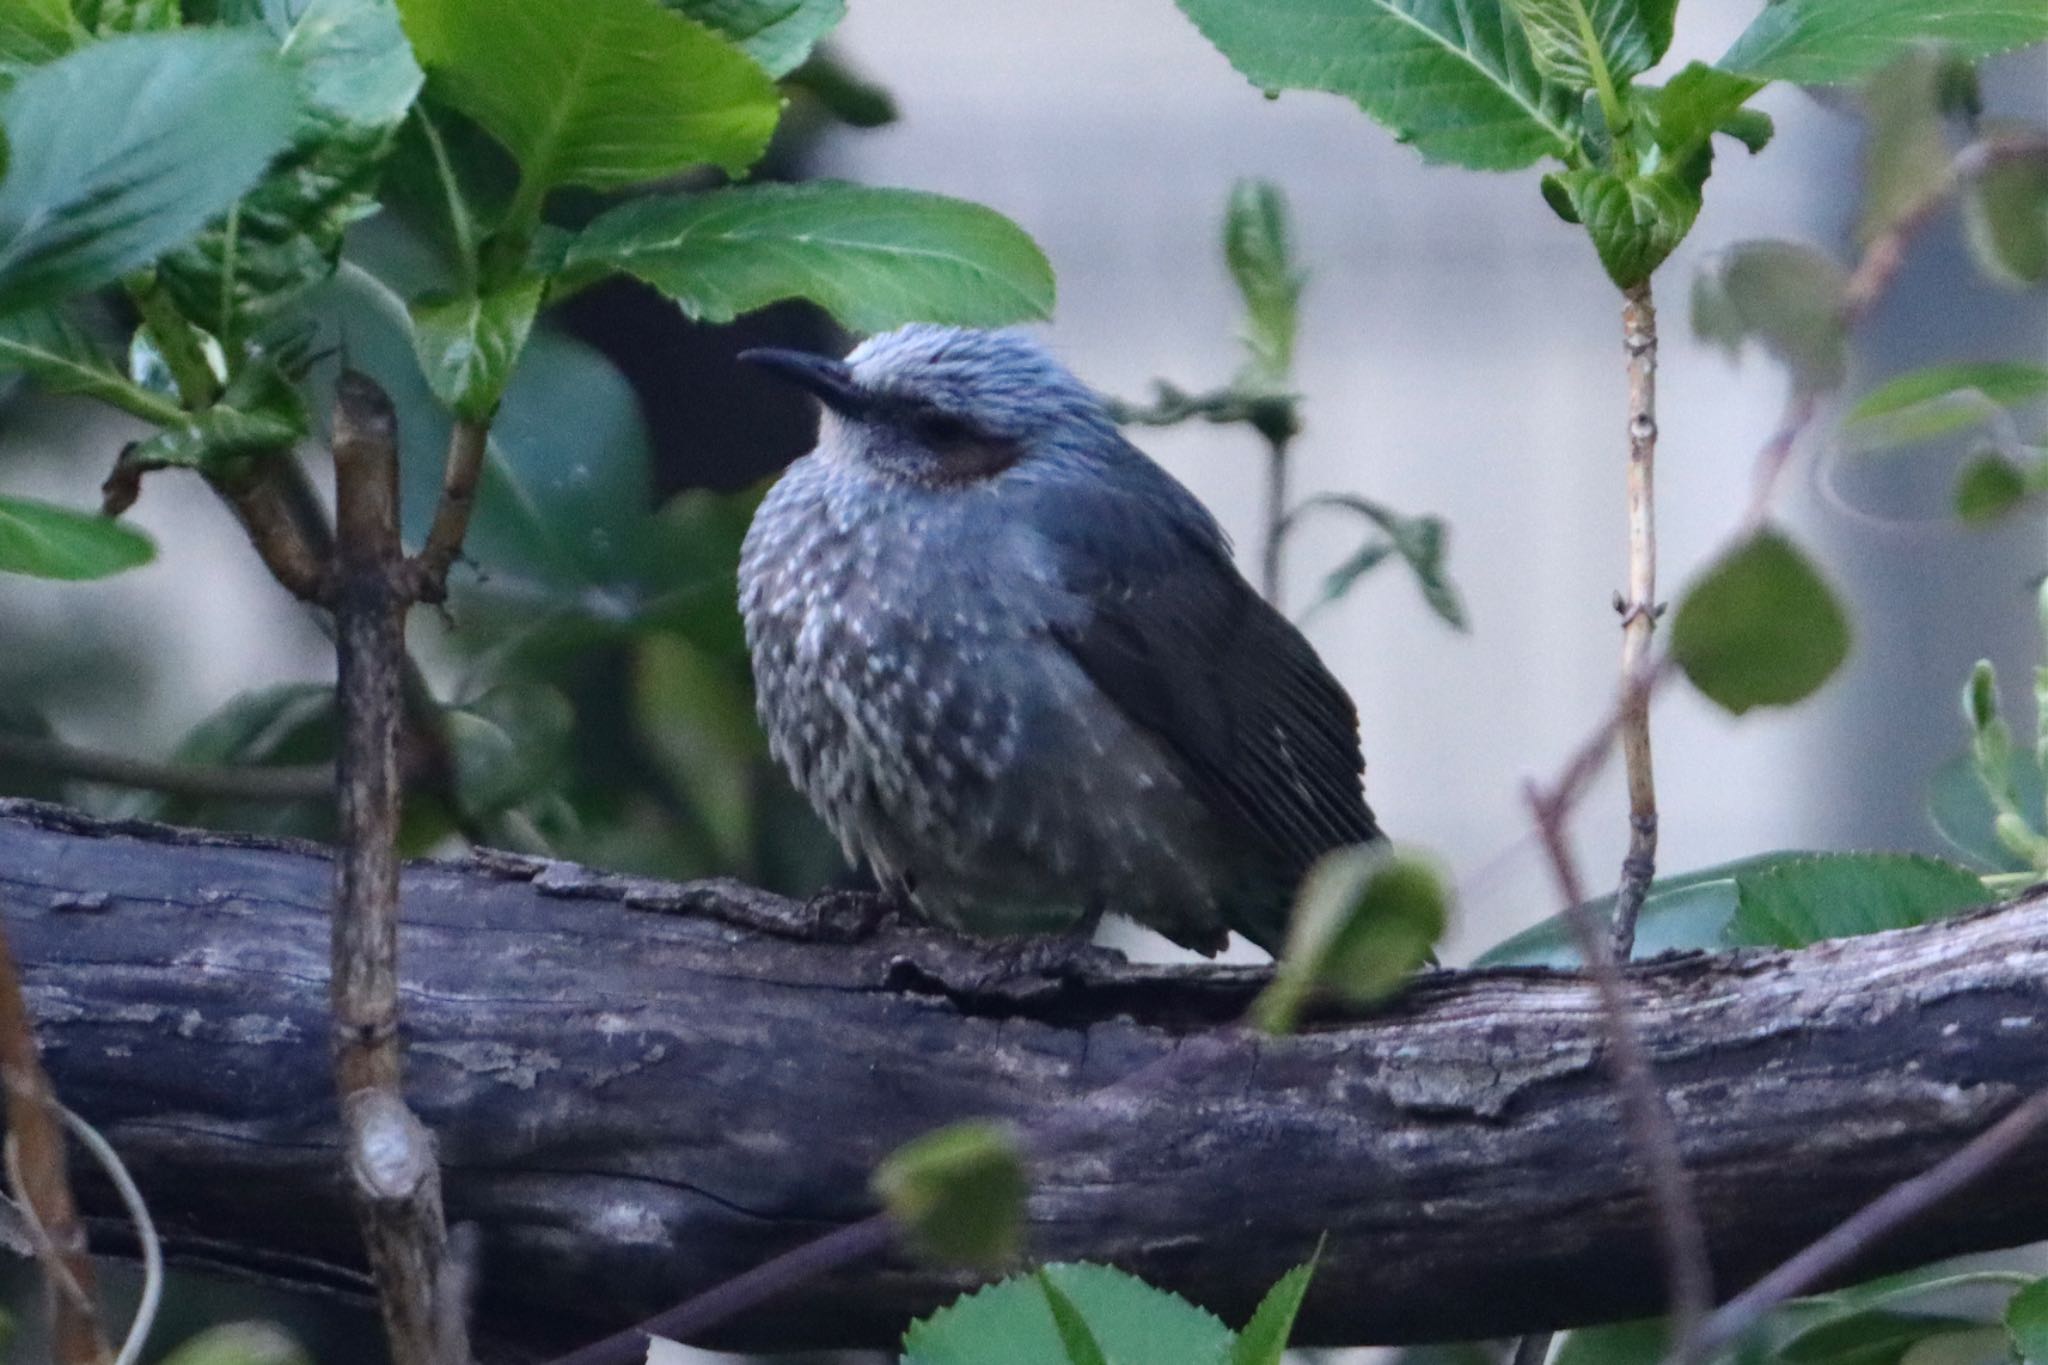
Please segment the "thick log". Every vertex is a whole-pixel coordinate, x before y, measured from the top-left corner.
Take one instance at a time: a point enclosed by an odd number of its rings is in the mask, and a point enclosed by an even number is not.
[[[1650,1313],[1661,1291],[1651,1209],[1621,1133],[1590,986],[1572,974],[1535,969],[1431,973],[1379,1016],[1272,1041],[1227,1026],[1264,979],[1253,969],[1137,969],[1108,954],[1052,965],[916,926],[827,915],[731,883],[661,884],[500,857],[412,865],[405,875],[402,957],[410,1100],[440,1137],[449,1216],[478,1235],[481,1332],[545,1345],[612,1330],[871,1210],[866,1179],[875,1161],[916,1133],[968,1115],[1004,1115],[1043,1134],[1030,1215],[1034,1255],[1111,1260],[1237,1319],[1273,1277],[1329,1235],[1302,1336],[1326,1344],[1469,1338]],[[148,1195],[173,1252],[304,1282],[361,1285],[355,1240],[336,1166],[337,1117],[325,1065],[328,865],[321,849],[92,821],[47,807],[0,802],[0,911],[23,961],[58,1091],[115,1142]],[[2035,898],[1932,926],[1783,952],[1667,956],[1628,973],[1638,1023],[1674,1110],[1726,1294],[1888,1186],[1929,1166],[2048,1082],[2048,899]],[[729,1327],[720,1345],[880,1345],[963,1284],[959,1276],[894,1259],[847,1268]],[[2048,1140],[2034,1141],[2018,1167],[1931,1213],[1862,1268],[1879,1269],[2048,1237]]]

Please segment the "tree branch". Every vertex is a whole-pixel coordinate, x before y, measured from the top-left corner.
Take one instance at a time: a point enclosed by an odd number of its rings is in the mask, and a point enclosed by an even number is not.
[[[1612,929],[1614,958],[1624,962],[1632,955],[1637,917],[1655,874],[1658,821],[1650,729],[1649,691],[1632,684],[1648,672],[1657,613],[1654,469],[1657,434],[1656,403],[1657,325],[1650,283],[1646,280],[1626,290],[1623,319],[1628,382],[1628,591],[1623,605],[1622,704],[1619,729],[1627,778],[1630,836],[1621,874]]]
[[[149,761],[73,745],[42,736],[0,733],[0,763],[20,765],[66,778],[201,799],[284,801],[331,798],[335,788],[332,769],[324,765],[280,766],[275,767],[208,765]]]
[[[727,881],[679,886],[497,855],[405,868],[401,939],[411,1101],[440,1138],[448,1212],[479,1230],[478,1331],[540,1349],[567,1349],[641,1319],[874,1212],[865,1185],[875,1163],[910,1137],[961,1117],[1060,1118],[1033,1152],[1032,1253],[1112,1260],[1241,1321],[1273,1278],[1331,1237],[1302,1321],[1305,1343],[1467,1339],[1649,1314],[1664,1306],[1656,1214],[1619,1118],[1597,992],[1583,975],[1533,969],[1429,974],[1379,1017],[1272,1040],[1225,1028],[1266,980],[1257,969],[1127,967],[1108,954],[1084,968],[1020,969],[1013,951],[906,924],[829,918]],[[328,858],[319,848],[96,822],[33,803],[0,803],[0,896],[62,1093],[118,1147],[153,1205],[169,1253],[362,1292],[361,1255],[334,1170],[342,1128],[325,1072]],[[1737,1291],[1882,1193],[1963,1147],[2048,1082],[2048,897],[1927,927],[1782,952],[1674,956],[1625,970],[1627,1002],[1697,1190],[1717,1283]],[[853,1264],[729,1322],[715,1337],[727,1346],[880,1345],[968,1280],[892,1257]],[[2024,1180],[1966,1189],[1829,1281],[2048,1236],[2048,1184]],[[82,1171],[79,1191],[111,1246],[126,1228],[110,1190]],[[1118,1085],[1165,1057],[1183,1061],[1155,1085]],[[2034,1134],[2014,1159],[2048,1162],[2048,1138]]]
[[[439,603],[446,599],[447,576],[462,550],[488,446],[488,423],[458,418],[452,427],[444,471],[443,488],[427,538],[412,564],[415,592],[420,602]]]
[[[469,1351],[461,1312],[444,1311],[448,1245],[433,1138],[404,1103],[398,1009],[399,830],[402,796],[398,757],[406,600],[401,583],[405,567],[399,529],[397,429],[391,401],[366,377],[344,370],[338,384],[332,443],[336,472],[336,551],[333,602],[337,632],[338,696],[342,727],[338,774],[341,856],[337,862],[330,987],[334,1024],[335,1075],[346,1129],[349,1176],[396,1365],[468,1365]]]

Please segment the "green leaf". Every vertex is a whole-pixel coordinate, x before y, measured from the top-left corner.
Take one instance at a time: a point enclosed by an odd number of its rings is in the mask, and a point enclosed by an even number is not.
[[[1377,845],[1358,845],[1328,853],[1309,872],[1298,892],[1289,923],[1287,942],[1271,984],[1253,1004],[1251,1014],[1258,1027],[1275,1034],[1291,1033],[1308,1003],[1321,994],[1356,1004],[1372,1003],[1394,992],[1416,968],[1427,963],[1447,924],[1451,890],[1434,864],[1414,852]]]
[[[1333,5],[1324,0],[1179,0],[1181,9],[1242,74],[1262,90],[1319,90],[1346,96],[1430,160],[1492,170],[1517,169],[1548,155],[1566,159],[1575,145],[1577,99],[1571,90],[1541,76],[1521,25],[1501,0],[1468,0],[1453,6],[1437,0],[1365,0]]]
[[[1241,180],[1233,188],[1224,226],[1225,260],[1247,309],[1243,338],[1249,357],[1244,378],[1256,387],[1282,387],[1291,376],[1298,323],[1298,306],[1305,275],[1295,263],[1288,210],[1284,194],[1269,181]]]
[[[1122,1365],[1226,1365],[1234,1336],[1222,1322],[1188,1302],[1108,1266],[1056,1262],[1029,1276],[1019,1276],[984,1288],[913,1324],[905,1336],[901,1365],[1063,1365],[1068,1358],[1039,1276],[1047,1277],[1078,1312],[1108,1358]]]
[[[1915,48],[1868,80],[1863,95],[1868,130],[1864,145],[1863,201],[1857,229],[1858,240],[1866,244],[1915,214],[1949,189],[1951,156],[1945,110],[1945,93],[1953,84],[1952,68],[1960,61],[1953,52]]]
[[[1111,1365],[1079,1310],[1045,1270],[1041,1268],[1036,1278],[1053,1318],[1068,1365]]]
[[[237,1323],[212,1328],[190,1339],[162,1359],[161,1365],[313,1365],[311,1357],[279,1327],[266,1323]]]
[[[1737,907],[1740,878],[1758,871],[1811,858],[1816,855],[1794,850],[1759,855],[1655,881],[1638,916],[1636,954],[1641,959],[1684,948],[1714,950],[1727,946],[1729,926]],[[1492,947],[1475,960],[1477,966],[1528,965],[1575,967],[1583,965],[1567,916],[1558,913]],[[1587,903],[1586,910],[1603,930],[1612,923],[1616,897],[1610,895]]]
[[[1392,554],[1397,554],[1409,565],[1426,602],[1439,617],[1455,629],[1465,631],[1469,625],[1462,598],[1447,572],[1449,526],[1440,518],[1432,516],[1411,517],[1364,498],[1348,495],[1324,495],[1304,501],[1296,514],[1323,506],[1356,514],[1373,524],[1386,538],[1370,540],[1327,576],[1315,609],[1344,597],[1362,576]]]
[[[2036,0],[1945,0],[1938,5],[1922,0],[1772,0],[1717,64],[1725,69],[1763,79],[1819,84],[1852,82],[1881,69],[1919,43],[1943,43],[1972,60],[2048,39],[2048,9]]]
[[[128,381],[75,322],[55,306],[20,311],[0,318],[0,372],[21,369],[53,392],[86,394],[158,425],[183,420],[184,414],[177,404]]]
[[[783,298],[808,297],[855,331],[879,331],[911,321],[990,325],[1049,316],[1055,291],[1050,267],[1036,245],[1011,221],[980,205],[914,191],[817,182],[800,185],[751,185],[686,196],[660,196],[633,201],[600,216],[571,245],[567,269],[624,270],[671,296],[689,317],[720,323]]]
[[[24,75],[0,101],[0,118],[12,153],[7,176],[0,184],[0,312],[104,285],[184,242],[250,186],[289,137],[298,113],[293,84],[262,36],[245,32],[189,31],[116,38],[98,42]],[[78,116],[82,108],[101,111],[92,119]]]
[[[37,66],[53,61],[71,50],[88,36],[77,23],[67,0],[7,0],[0,8],[0,87],[17,74],[15,68]]]
[[[145,535],[110,519],[28,499],[0,495],[0,571],[53,579],[88,580],[103,578],[151,561],[155,547]]]
[[[1984,452],[1968,463],[1959,474],[1955,495],[1955,504],[1958,517],[1966,523],[1982,524],[1997,520],[2023,502],[2030,490],[2027,472],[1998,452]]]
[[[229,215],[159,264],[159,277],[181,312],[231,346],[334,272],[346,229],[374,210],[372,195],[385,156],[424,79],[398,21],[394,0],[313,0],[281,34],[283,59],[305,92],[306,110],[287,153]]]
[[[2033,1282],[2015,1293],[2007,1304],[2004,1321],[2014,1351],[2026,1365],[2048,1365],[2048,1277]]]
[[[1847,339],[1842,314],[1847,275],[1831,257],[1803,244],[1766,240],[1741,243],[1718,253],[1693,282],[1692,323],[1696,335],[1723,348],[1733,359],[1749,342],[1758,344],[1790,370],[1795,384],[1814,392],[1837,388],[1847,371]]]
[[[1968,1320],[1944,1315],[1914,1314],[1875,1309],[1824,1320],[1793,1335],[1777,1350],[1777,1358],[1786,1365],[1899,1365],[1909,1349],[1922,1342],[1976,1326]]]
[[[435,396],[463,419],[486,421],[495,409],[529,336],[546,283],[537,277],[525,277],[483,294],[463,297],[431,296],[415,301],[411,307],[419,362]]]
[[[172,761],[184,765],[289,767],[334,763],[339,730],[332,684],[289,683],[242,692],[205,717],[186,734],[172,755]],[[208,800],[168,796],[150,797],[137,812],[146,818],[186,825],[315,838],[332,837],[334,816],[332,801],[268,802]]]
[[[647,759],[696,817],[702,862],[740,873],[754,861],[759,839],[759,793],[766,755],[742,645],[739,654],[720,654],[664,632],[642,640],[636,651],[632,678],[634,714]],[[734,561],[730,560],[704,603],[707,612],[719,606],[732,610]]]
[[[522,204],[535,212],[545,191],[566,183],[615,190],[709,162],[737,175],[761,155],[779,116],[780,101],[772,79],[758,64],[708,29],[649,0],[400,0],[401,13],[416,54],[429,73],[431,91],[484,126],[510,149],[522,168]]]
[[[1675,0],[1645,6],[1640,0],[1510,0],[1511,7],[1520,19],[1538,69],[1550,79],[1584,91],[1605,83],[1619,87],[1655,64],[1669,43]]]
[[[1656,145],[1673,159],[1684,159],[1718,132],[1738,138],[1753,152],[1759,151],[1772,133],[1769,117],[1743,109],[1746,102],[1762,89],[1764,84],[1693,61],[1662,87],[1634,87],[1630,93],[1649,125]]]
[[[1319,1246],[1316,1257],[1290,1270],[1277,1281],[1262,1299],[1252,1318],[1233,1343],[1229,1365],[1281,1365],[1295,1321],[1312,1279],[1321,1250]]]
[[[787,76],[809,58],[814,47],[842,20],[845,10],[844,0],[664,0],[665,4],[719,34],[743,50],[773,76]]]
[[[2000,160],[1985,168],[1969,185],[1964,200],[1966,230],[1973,252],[1984,270],[1994,279],[2020,288],[2039,285],[2048,280],[2048,153],[2036,152]]]
[[[1739,715],[1759,705],[1789,705],[1819,688],[1847,656],[1850,640],[1849,625],[1831,589],[1806,557],[1779,532],[1765,528],[1722,556],[1686,591],[1675,614],[1671,637],[1671,654],[1697,688],[1721,706]]]
[[[183,466],[219,471],[235,456],[285,451],[310,430],[310,417],[299,388],[274,365],[259,358],[248,361],[214,405],[180,418],[134,448],[130,458],[144,465]]]
[[[970,1120],[943,1128],[915,1140],[896,1151],[877,1168],[872,1181],[875,1194],[924,1253],[946,1263],[992,1266],[1014,1259],[1019,1247],[1027,1183],[1022,1158],[1012,1131],[998,1123]]]
[[[1546,177],[1546,185],[1557,184],[1571,205],[1571,219],[1585,225],[1604,268],[1617,286],[1626,290],[1643,281],[1667,258],[1691,228],[1701,207],[1701,188],[1710,165],[1710,154],[1702,144],[1687,162],[1656,172],[1625,177],[1604,169],[1582,168]]]
[[[556,784],[567,769],[575,713],[558,690],[540,683],[514,682],[495,686],[476,700],[445,712],[463,810],[473,815],[488,815],[517,806]]]
[[[1667,1319],[1639,1320],[1574,1330],[1565,1335],[1552,1365],[1654,1365],[1665,1358],[1669,1348],[1670,1333]]]
[[[1935,366],[1903,374],[1865,395],[1844,419],[1843,432],[1850,449],[1860,452],[1916,443],[1976,426],[1997,410],[2018,408],[2048,396],[2048,367],[2022,362],[1984,362]]]
[[[1820,941],[1924,924],[1992,899],[1977,875],[1962,867],[1919,855],[1850,853],[1821,855],[1738,877],[1738,906],[1731,925],[1732,943],[1796,948]]]

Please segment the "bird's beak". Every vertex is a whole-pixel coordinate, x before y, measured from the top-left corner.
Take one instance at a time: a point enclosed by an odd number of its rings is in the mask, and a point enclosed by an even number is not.
[[[841,360],[809,352],[776,348],[757,348],[739,352],[738,361],[765,369],[811,392],[828,407],[845,416],[858,417],[869,407],[869,396],[856,383],[847,365]]]

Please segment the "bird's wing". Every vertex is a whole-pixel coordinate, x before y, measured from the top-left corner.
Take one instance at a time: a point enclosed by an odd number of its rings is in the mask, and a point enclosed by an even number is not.
[[[1226,832],[1241,835],[1290,885],[1329,849],[1379,836],[1360,786],[1364,766],[1354,705],[1297,629],[1252,590],[1228,559],[1228,546],[1190,494],[1170,483],[1168,488],[1107,491],[1067,497],[1029,522],[1052,550],[1052,567],[1072,607],[1051,631],[1119,710],[1163,741]]]

